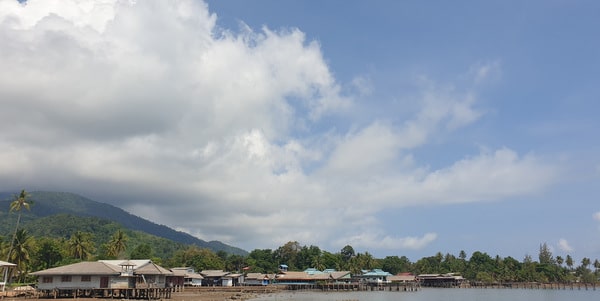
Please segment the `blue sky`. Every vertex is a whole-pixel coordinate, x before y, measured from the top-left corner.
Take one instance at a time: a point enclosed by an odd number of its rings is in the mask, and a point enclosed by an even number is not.
[[[414,260],[435,254],[479,251],[522,259],[527,254],[536,258],[540,243],[548,243],[555,255],[600,258],[600,147],[598,143],[600,80],[599,4],[593,1],[215,1],[28,1],[25,5],[12,0],[0,0],[0,146],[0,191],[17,191],[21,189],[70,191],[121,207],[135,214],[209,240],[218,240],[247,249],[275,248],[293,240],[337,253],[346,244],[379,257],[403,254]]]

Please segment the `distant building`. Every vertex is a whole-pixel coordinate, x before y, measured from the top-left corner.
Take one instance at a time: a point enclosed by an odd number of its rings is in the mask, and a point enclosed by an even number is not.
[[[261,273],[249,273],[244,276],[244,280],[243,283],[244,285],[253,286],[266,285],[270,284],[275,276]]]
[[[446,274],[421,274],[416,277],[422,286],[435,287],[452,287],[459,286],[463,283],[464,279],[462,276],[451,273]]]
[[[344,271],[326,270],[327,272],[318,270],[313,268],[309,268],[304,271],[300,272],[281,271],[277,274],[275,278],[275,282],[279,284],[300,285],[314,284],[318,282],[323,283],[345,283],[351,281],[351,275],[349,271]]]
[[[198,273],[195,272],[193,268],[189,267],[178,267],[170,269],[173,274],[173,279],[172,284],[178,286],[201,286],[203,281],[204,277]]]
[[[199,273],[201,274],[203,278],[203,285],[208,286],[223,286],[223,278],[231,273],[221,270],[204,270]],[[229,285],[228,284],[229,280],[225,280],[226,286],[231,286]]]
[[[387,279],[392,283],[415,283],[417,282],[417,278],[414,274],[410,273],[400,273],[400,274],[389,276]]]
[[[394,275],[391,274],[391,273],[384,271],[380,269],[374,269],[372,270],[368,270],[362,271],[362,273],[358,275],[353,275],[352,277],[358,280],[358,281],[373,284],[384,284],[392,282],[387,278]]]

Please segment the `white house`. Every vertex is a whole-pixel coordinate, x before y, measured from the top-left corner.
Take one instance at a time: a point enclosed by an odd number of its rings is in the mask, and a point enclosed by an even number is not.
[[[38,289],[42,290],[63,289],[114,289],[137,288],[146,288],[150,287],[163,288],[167,285],[165,283],[166,276],[171,275],[171,272],[155,264],[150,260],[103,260],[94,262],[82,262],[35,272],[30,274],[38,277]]]

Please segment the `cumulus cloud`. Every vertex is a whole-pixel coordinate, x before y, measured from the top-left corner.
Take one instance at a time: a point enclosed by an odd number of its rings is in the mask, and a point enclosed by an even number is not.
[[[380,211],[424,204],[442,204],[483,201],[538,193],[554,181],[557,170],[533,154],[520,154],[507,147],[462,157],[436,170],[414,159],[413,151],[428,144],[433,135],[471,126],[485,115],[477,106],[477,91],[456,89],[428,81],[415,101],[419,107],[413,117],[399,120],[374,117],[366,124],[355,123],[351,116],[356,116],[353,94],[367,96],[374,86],[360,75],[346,92],[338,82],[323,57],[319,43],[308,40],[300,29],[250,29],[234,32],[216,28],[217,18],[202,1],[76,1],[30,0],[25,3],[0,0],[0,176],[1,190],[33,189],[71,191],[114,204],[159,223],[165,224],[209,240],[216,239],[247,248],[275,247],[292,240],[338,249],[350,242],[360,246],[379,245],[387,249],[421,249],[438,238],[435,233],[391,235],[373,216]],[[342,127],[324,126],[330,116],[341,120]],[[491,67],[482,66],[476,81],[483,80]],[[370,236],[360,229],[371,229],[377,236]]]
[[[567,240],[561,238],[558,243],[558,246],[561,251],[566,252],[573,252],[574,250],[569,244]]]
[[[600,212],[597,212],[593,214],[593,218],[598,221],[600,221]]]

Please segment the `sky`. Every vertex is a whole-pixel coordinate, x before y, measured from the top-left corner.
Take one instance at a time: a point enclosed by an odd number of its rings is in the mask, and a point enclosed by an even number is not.
[[[61,0],[0,1],[0,191],[68,191],[122,208],[136,215],[207,240],[217,240],[248,250],[275,249],[290,241],[336,253],[347,245],[380,258],[397,255],[415,260],[438,253],[481,252],[522,260],[527,254],[537,260],[540,244],[546,243],[555,256],[600,259],[600,117],[600,4],[596,1],[307,1],[177,0],[171,1]]]

